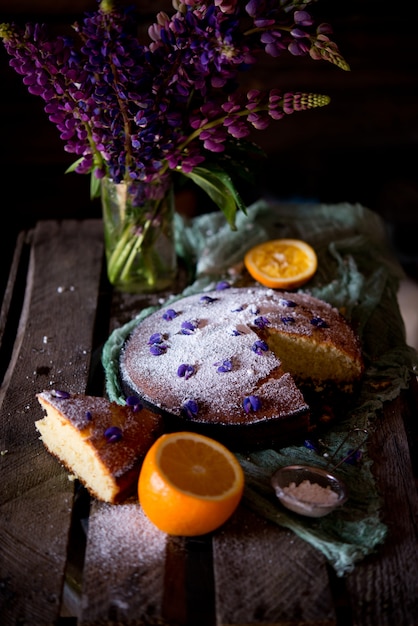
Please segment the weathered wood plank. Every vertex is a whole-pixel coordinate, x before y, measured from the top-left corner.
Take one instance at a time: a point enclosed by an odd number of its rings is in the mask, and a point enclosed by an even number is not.
[[[311,625],[332,626],[337,622],[324,559],[321,554],[290,531],[276,526],[246,509],[240,508],[235,516],[213,537],[217,624],[236,626],[243,626],[249,624],[295,626]]]
[[[59,617],[73,496],[73,485],[58,462],[47,453],[40,440],[33,422],[43,415],[34,394],[45,388],[55,387],[81,392],[85,390],[88,376],[103,254],[103,235],[100,220],[91,221],[39,222],[34,231],[25,293],[11,361],[0,390],[1,419],[0,424],[1,473],[2,481],[0,496],[0,594],[1,624],[50,624]]]
[[[165,570],[165,559],[167,540],[167,535],[159,530],[146,518],[137,502],[133,502],[119,505],[110,505],[94,501],[89,519],[88,539],[83,577],[82,612],[80,623],[83,626],[90,624],[134,620],[146,624],[169,624],[173,623],[162,619]]]
[[[347,576],[347,590],[351,597],[351,608],[354,625],[369,626],[411,626],[418,623],[418,496],[412,468],[409,447],[402,416],[408,410],[401,396],[385,407],[384,414],[371,438],[370,456],[377,461],[373,466],[378,488],[384,499],[383,519],[388,526],[389,535],[384,545],[380,546],[377,553],[359,564],[351,575]],[[415,404],[415,419],[417,408]]]

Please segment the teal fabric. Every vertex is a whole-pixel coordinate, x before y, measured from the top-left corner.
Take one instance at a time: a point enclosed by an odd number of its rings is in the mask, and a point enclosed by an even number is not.
[[[319,449],[305,446],[292,446],[277,450],[265,450],[246,455],[237,453],[247,478],[243,502],[259,514],[274,522],[291,530],[322,552],[339,577],[345,575],[355,567],[355,563],[378,548],[385,538],[387,530],[381,519],[382,494],[377,492],[367,451],[367,442],[358,442],[356,428],[370,430],[378,426],[383,404],[394,398],[407,387],[418,366],[418,356],[415,350],[405,344],[405,330],[397,300],[397,292],[403,271],[389,245],[384,224],[377,214],[358,204],[327,205],[310,203],[290,203],[262,200],[249,207],[246,215],[240,213],[237,217],[237,230],[232,232],[221,213],[206,214],[188,221],[176,215],[176,251],[185,261],[190,271],[190,283],[183,293],[171,298],[164,306],[180,297],[214,288],[219,280],[226,279],[235,286],[253,284],[243,265],[244,254],[251,247],[265,240],[286,237],[303,239],[313,246],[318,256],[318,269],[313,279],[301,289],[336,306],[355,327],[361,338],[366,365],[366,370],[361,392],[353,409],[347,417],[330,427],[321,439]],[[330,468],[360,443],[363,454],[360,463],[341,463],[336,472],[347,484],[350,496],[345,505],[323,518],[312,519],[291,513],[280,505],[273,492],[270,481],[275,470],[282,466],[297,463]],[[118,376],[118,360],[121,347],[134,326],[158,307],[142,310],[135,319],[112,333],[104,347],[102,359],[106,374],[106,387],[109,398],[124,403]]]

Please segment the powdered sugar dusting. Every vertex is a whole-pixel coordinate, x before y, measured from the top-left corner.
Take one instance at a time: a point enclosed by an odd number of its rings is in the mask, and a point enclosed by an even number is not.
[[[112,606],[119,619],[129,619],[134,606],[141,608],[145,614],[161,614],[162,596],[164,587],[165,556],[167,535],[155,527],[146,517],[138,503],[129,503],[115,506],[96,502],[89,518],[89,529],[84,574],[85,586],[83,590],[83,619],[103,618],[101,598],[106,597],[105,606]],[[103,589],[98,589],[97,584],[100,579]],[[100,571],[100,576],[95,575]]]
[[[122,353],[121,368],[124,382],[147,400],[165,410],[181,415],[183,405],[189,400],[196,402],[199,409],[197,419],[219,424],[237,422],[251,423],[265,420],[272,415],[279,416],[292,408],[292,413],[306,407],[302,396],[289,375],[284,377],[280,361],[261,339],[263,326],[270,324],[285,326],[280,317],[291,312],[293,316],[303,316],[303,324],[294,324],[291,332],[306,333],[306,313],[289,304],[289,300],[270,290],[256,289],[230,289],[223,292],[211,292],[203,297],[191,296],[174,303],[176,316],[167,316],[164,311],[156,312],[144,320],[133,333]],[[261,409],[247,414],[243,408],[244,399],[249,396],[258,395],[263,382],[271,378],[275,380],[276,392],[261,397]],[[193,369],[193,375],[180,377],[176,372],[183,364]],[[158,334],[160,339],[154,350],[149,345]],[[280,389],[276,382],[281,379]]]

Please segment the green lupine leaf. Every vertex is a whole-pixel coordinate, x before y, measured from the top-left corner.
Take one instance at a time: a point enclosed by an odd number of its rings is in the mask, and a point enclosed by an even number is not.
[[[69,173],[74,172],[78,165],[82,162],[84,157],[81,157],[78,159],[73,163],[66,169],[65,173]]]
[[[189,178],[197,185],[206,192],[211,199],[224,214],[232,230],[236,230],[235,218],[237,210],[239,209],[246,213],[246,205],[242,200],[229,174],[224,170],[216,166],[209,165],[206,167],[195,167],[192,172],[183,175]]]
[[[91,172],[90,183],[90,198],[92,199],[100,197],[100,179],[97,178],[94,174],[94,172]]]

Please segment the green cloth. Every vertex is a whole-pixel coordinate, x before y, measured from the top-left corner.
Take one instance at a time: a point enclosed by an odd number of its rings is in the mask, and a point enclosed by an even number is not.
[[[397,293],[403,270],[390,248],[384,224],[377,214],[358,204],[327,205],[308,203],[290,203],[262,200],[249,207],[246,214],[237,214],[237,231],[232,231],[220,212],[203,215],[188,221],[176,215],[176,249],[190,270],[190,284],[182,293],[169,299],[164,306],[180,297],[214,288],[219,280],[226,279],[236,286],[253,284],[243,266],[243,256],[248,249],[263,241],[276,238],[300,238],[311,244],[318,255],[318,269],[314,277],[301,290],[327,301],[341,310],[360,334],[366,366],[362,389],[353,409],[343,420],[333,424],[321,438],[320,449],[303,446],[292,446],[276,450],[264,450],[245,455],[236,453],[245,471],[246,483],[243,502],[262,516],[291,530],[322,552],[340,577],[353,570],[356,562],[372,552],[384,541],[387,529],[381,519],[381,495],[377,491],[365,442],[360,446],[363,453],[360,463],[342,463],[335,471],[348,485],[349,498],[345,505],[323,518],[307,518],[289,512],[280,505],[269,483],[273,472],[281,466],[298,463],[325,467],[332,460],[330,468],[360,443],[355,428],[370,430],[378,425],[384,402],[394,399],[408,384],[418,365],[418,356],[415,350],[405,344],[405,330],[397,299]],[[118,363],[120,350],[127,336],[139,322],[158,307],[142,310],[137,317],[121,328],[114,331],[104,346],[102,359],[106,374],[106,389],[110,399],[124,403],[118,376]]]

